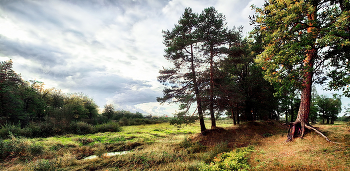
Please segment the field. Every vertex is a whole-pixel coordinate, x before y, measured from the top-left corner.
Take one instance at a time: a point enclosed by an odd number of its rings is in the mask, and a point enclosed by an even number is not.
[[[222,128],[207,132],[205,136],[199,134],[199,124],[189,125],[180,128],[164,123],[160,124],[122,127],[122,132],[111,132],[82,135],[76,135],[70,134],[56,137],[27,139],[11,135],[9,139],[1,141],[2,156],[0,166],[0,170],[240,170],[350,170],[350,136],[349,127],[346,123],[338,122],[334,125],[314,125],[332,140],[338,142],[338,144],[328,142],[318,135],[312,132],[308,133],[304,139],[296,138],[293,142],[285,143],[287,130],[285,126],[278,122],[272,121],[244,123],[238,126],[233,126],[232,121],[220,120],[217,125]],[[118,151],[130,151],[122,155],[106,156],[105,152],[116,152]],[[92,155],[100,156],[93,159],[83,159]],[[205,125],[210,126],[209,122]]]

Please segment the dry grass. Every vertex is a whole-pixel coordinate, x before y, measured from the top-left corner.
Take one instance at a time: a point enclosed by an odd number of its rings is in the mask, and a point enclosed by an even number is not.
[[[331,139],[343,143],[341,144],[336,144],[328,142],[317,134],[313,132],[307,134],[304,139],[297,138],[292,142],[286,143],[286,136],[278,135],[266,138],[256,147],[256,151],[252,154],[250,162],[255,169],[252,170],[327,170],[350,170],[350,160],[349,132],[347,126],[343,124],[344,125],[316,125],[320,130],[327,133]]]
[[[350,170],[350,136],[349,127],[344,123],[340,123],[333,125],[315,125],[318,129],[324,133],[332,140],[343,144],[337,144],[329,143],[318,135],[312,132],[307,134],[304,139],[297,138],[292,142],[286,143],[287,128],[280,123],[273,121],[244,123],[238,126],[232,126],[232,121],[219,121],[218,125],[222,129],[209,130],[205,136],[198,133],[200,129],[198,124],[189,126],[179,129],[168,124],[163,124],[142,126],[132,126],[124,127],[122,132],[116,133],[102,133],[87,135],[85,137],[94,140],[97,144],[77,145],[77,136],[73,135],[66,137],[39,139],[34,139],[43,144],[47,150],[43,155],[35,158],[31,161],[22,162],[18,160],[13,162],[7,160],[0,164],[0,170],[34,170],[38,168],[44,169],[53,166],[57,169],[64,170],[198,170],[207,164],[213,162],[215,157],[226,151],[231,151],[241,147],[254,146],[254,151],[248,155],[251,170]],[[91,160],[77,160],[77,156],[84,155],[84,153],[96,153],[100,147],[118,145],[118,143],[130,146],[135,143],[141,144],[141,146],[136,146],[131,153],[122,156],[104,157]],[[113,142],[117,140],[123,140],[120,142]]]

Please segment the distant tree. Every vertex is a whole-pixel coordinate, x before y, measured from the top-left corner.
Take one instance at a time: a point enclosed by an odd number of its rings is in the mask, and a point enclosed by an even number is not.
[[[28,84],[28,85],[21,86],[20,90],[19,91],[21,98],[21,99],[23,102],[23,111],[27,118],[25,122],[28,122],[29,120],[38,121],[42,121],[44,118],[45,114],[45,110],[47,105],[44,98],[43,99],[43,94],[34,88],[33,87],[33,86]]]
[[[251,19],[259,28],[254,31],[259,32],[263,35],[264,50],[258,57],[256,61],[260,63],[265,72],[265,78],[271,82],[280,82],[281,84],[278,89],[278,92],[291,87],[296,87],[301,90],[301,101],[297,119],[290,124],[290,131],[287,141],[291,141],[301,127],[300,137],[303,137],[305,128],[311,129],[325,137],[325,136],[310,125],[309,120],[312,84],[315,79],[322,84],[326,75],[330,79],[329,84],[330,88],[335,89],[342,87],[350,83],[348,74],[349,70],[350,35],[349,24],[350,6],[348,0],[330,0],[320,1],[316,0],[304,1],[282,1],[268,0],[262,9],[254,7],[257,15]],[[322,71],[326,71],[322,76]],[[314,76],[321,76],[315,78]]]
[[[83,96],[84,106],[87,110],[87,118],[89,119],[93,119],[97,117],[98,115],[98,105],[94,102],[92,98],[88,98],[87,96]]]
[[[9,61],[4,61],[0,62],[0,116],[7,120],[17,124],[17,123],[26,118],[26,117],[23,112],[23,102],[20,96],[19,91],[20,88],[24,83],[20,76],[12,69],[13,62],[11,60]]]
[[[334,95],[333,98],[329,98],[323,95],[317,97],[317,105],[321,115],[320,115],[322,119],[322,123],[325,123],[325,120],[327,120],[327,124],[334,124],[334,122],[337,118],[338,115],[341,111],[341,100],[339,96],[338,95]]]
[[[113,104],[106,104],[104,107],[104,109],[102,115],[108,118],[108,119],[112,119],[115,113]]]

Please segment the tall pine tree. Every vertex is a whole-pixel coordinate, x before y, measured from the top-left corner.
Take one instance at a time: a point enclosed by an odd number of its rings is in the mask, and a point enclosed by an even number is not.
[[[288,0],[284,1],[274,0],[270,0],[261,8],[253,7],[256,11],[256,16],[252,18],[253,22],[260,27],[254,31],[259,32],[263,35],[264,50],[258,57],[256,61],[260,63],[265,72],[265,78],[271,82],[280,82],[279,92],[288,89],[292,87],[296,87],[301,90],[301,101],[298,113],[297,119],[290,124],[290,131],[287,141],[291,141],[295,135],[304,136],[305,128],[311,129],[323,135],[315,129],[309,124],[309,117],[311,100],[312,84],[315,79],[322,83],[327,75],[330,80],[330,88],[336,88],[350,83],[347,73],[350,69],[349,58],[349,48],[350,44],[349,35],[349,18],[350,14],[349,7],[349,0],[304,0]]]

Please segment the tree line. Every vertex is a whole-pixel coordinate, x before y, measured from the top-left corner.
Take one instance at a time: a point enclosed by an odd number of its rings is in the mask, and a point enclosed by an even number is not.
[[[73,133],[91,133],[101,131],[120,131],[119,126],[130,125],[150,124],[154,123],[165,122],[167,118],[159,118],[144,116],[138,112],[134,113],[127,111],[116,111],[112,105],[106,105],[102,114],[98,114],[98,105],[90,98],[82,93],[63,93],[58,89],[52,88],[44,89],[44,83],[36,80],[24,81],[12,68],[13,62],[11,60],[0,62],[0,137],[6,137],[9,131],[13,133],[15,132],[22,135],[34,136],[46,136],[58,134]],[[96,129],[92,128],[95,124]],[[18,129],[24,129],[24,132],[20,130]]]

